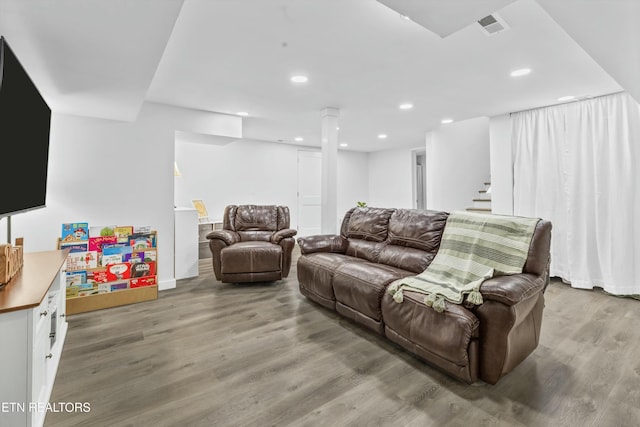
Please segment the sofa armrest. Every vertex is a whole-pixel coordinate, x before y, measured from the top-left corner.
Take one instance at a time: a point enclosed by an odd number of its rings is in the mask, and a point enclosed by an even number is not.
[[[544,304],[544,290],[546,283],[546,275],[529,274],[525,273],[512,275],[499,276],[487,280],[481,285],[480,289],[484,302],[473,309],[476,316],[480,322],[479,352],[479,366],[478,377],[489,384],[495,384],[502,377],[511,371],[530,354],[539,344],[540,334]]]
[[[239,235],[235,232],[228,230],[216,230],[207,234],[206,237],[207,239],[212,240],[216,239],[224,241],[227,245],[231,245],[240,241]]]
[[[489,300],[500,302],[511,307],[521,301],[526,299],[539,292],[543,292],[546,286],[546,277],[530,274],[523,273],[520,274],[497,276],[483,282],[480,289],[484,301]]]
[[[287,238],[295,236],[297,234],[297,230],[291,229],[281,229],[273,234],[271,238],[271,243],[278,244],[280,244],[281,240]]]
[[[315,236],[311,236],[300,238],[297,240],[303,255],[319,252],[344,253],[346,252],[348,244],[348,240],[338,235],[317,235]]]
[[[295,241],[293,237],[287,237],[282,239],[279,244],[282,248],[283,255],[282,262],[282,278],[286,278],[289,274],[292,260],[292,255],[293,249],[295,245]]]

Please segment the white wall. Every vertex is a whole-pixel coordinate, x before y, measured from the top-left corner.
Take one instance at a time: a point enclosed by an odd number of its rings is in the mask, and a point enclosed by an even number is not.
[[[489,118],[482,117],[443,125],[426,135],[427,208],[451,212],[457,210],[464,210],[473,205],[472,199],[479,196],[478,191],[484,188],[483,183],[490,179],[489,130]]]
[[[84,221],[94,225],[114,224],[121,225],[149,225],[158,231],[158,263],[159,289],[175,287],[174,262],[174,202],[173,187],[174,135],[176,129],[241,137],[241,121],[239,117],[171,107],[159,104],[148,103],[143,106],[136,122],[122,122],[53,113],[52,118],[46,208],[14,216],[12,220],[12,235],[25,237],[24,251],[30,252],[56,249],[62,223]]]
[[[177,141],[176,146],[176,160],[182,176],[175,179],[175,201],[177,206],[192,207],[191,200],[200,199],[204,201],[211,219],[221,219],[226,205],[233,204],[279,204],[288,206],[290,210],[292,228],[297,228],[298,215],[297,184],[297,160],[298,150],[315,150],[309,147],[261,141],[240,140],[224,145],[218,145]],[[367,154],[340,150],[338,154],[338,218],[359,200],[365,200],[368,196],[368,163]]]
[[[497,214],[512,215],[513,211],[513,148],[511,142],[511,129],[510,114],[495,116],[490,118],[490,153],[491,175],[492,188],[491,193],[492,203],[492,212]]]
[[[337,202],[338,210],[338,231],[340,229],[344,215],[349,209],[356,206],[358,201],[369,201],[369,153],[346,151],[338,150],[338,187],[337,194],[338,198]]]
[[[281,144],[247,140],[239,140],[222,146],[181,141],[176,141],[176,160],[182,176],[175,179],[176,189],[175,198],[177,206],[192,207],[191,200],[200,199],[204,201],[211,219],[222,219],[224,208],[232,204],[272,204],[285,205],[290,208],[292,219],[296,217],[297,190],[296,175],[297,152],[296,147]]]
[[[397,150],[386,150],[369,153],[369,200],[365,200],[369,206],[373,207],[394,208],[413,208],[413,155],[411,149],[399,149]]]

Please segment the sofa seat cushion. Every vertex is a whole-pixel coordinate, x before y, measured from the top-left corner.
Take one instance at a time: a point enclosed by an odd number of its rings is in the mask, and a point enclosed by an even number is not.
[[[329,300],[335,301],[335,297],[333,289],[333,281],[335,270],[340,266],[344,264],[351,264],[364,263],[365,260],[338,253],[328,253],[320,252],[306,255],[299,258],[297,266],[298,279],[300,286],[316,295]]]
[[[263,241],[248,241],[246,242],[239,242],[224,248],[220,251],[221,267],[222,273],[242,273],[251,272],[255,273],[281,271],[282,257],[282,246]]]
[[[461,305],[447,303],[444,311],[440,313],[423,303],[425,295],[414,291],[404,290],[402,303],[396,303],[387,291],[382,300],[382,317],[386,326],[418,346],[440,357],[460,366],[468,366],[470,363],[468,351],[471,341],[479,338],[479,321],[473,313]]]
[[[388,284],[398,279],[415,274],[395,267],[364,261],[366,262],[343,264],[336,269],[333,281],[333,286],[336,300],[345,305],[377,321],[381,320],[381,313],[380,302]]]

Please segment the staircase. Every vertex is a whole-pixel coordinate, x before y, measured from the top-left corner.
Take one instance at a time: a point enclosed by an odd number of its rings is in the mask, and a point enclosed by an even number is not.
[[[490,193],[491,183],[489,182],[484,182],[484,188],[478,191],[479,194],[478,197],[473,199],[473,207],[467,208],[466,211],[472,212],[487,213],[491,213],[491,191]]]

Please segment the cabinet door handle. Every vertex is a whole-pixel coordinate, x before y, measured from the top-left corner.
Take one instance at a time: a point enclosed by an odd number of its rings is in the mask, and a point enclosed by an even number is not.
[[[44,357],[47,359],[51,359],[53,355],[51,354],[53,353],[50,353]]]
[[[63,313],[59,315],[61,316],[59,317],[63,317],[67,316]]]
[[[41,316],[46,316],[48,313],[48,311],[46,310],[40,313]]]
[[[52,338],[54,338],[56,336],[55,332],[51,333],[50,333],[49,337]]]

